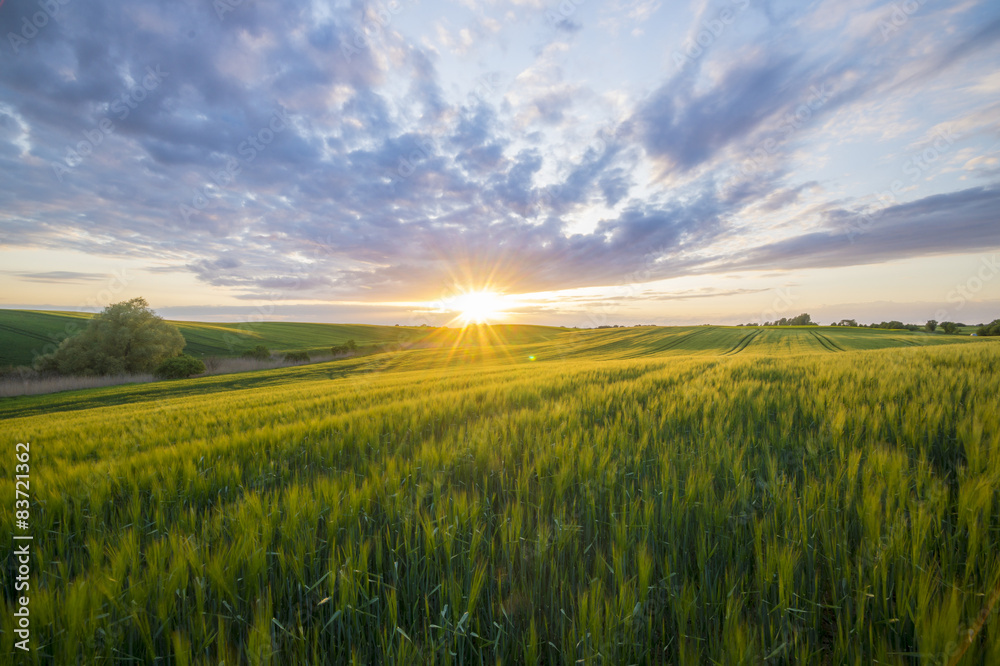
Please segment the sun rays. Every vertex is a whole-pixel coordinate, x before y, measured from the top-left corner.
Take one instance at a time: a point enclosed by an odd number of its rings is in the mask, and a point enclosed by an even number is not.
[[[456,297],[451,310],[459,312],[457,319],[465,325],[476,324],[488,324],[504,316],[503,307],[503,296],[491,291],[480,290],[466,292]]]

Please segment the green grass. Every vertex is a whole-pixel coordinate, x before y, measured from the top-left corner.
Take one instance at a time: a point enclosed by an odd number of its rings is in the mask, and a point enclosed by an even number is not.
[[[153,663],[507,663],[945,663],[1000,583],[1000,344],[865,330],[700,328],[622,329],[531,335],[523,345],[479,345],[491,332],[439,332],[426,348],[263,372],[0,400],[4,442],[31,441],[31,533],[35,535],[31,603],[34,650],[23,663]],[[1000,664],[1000,625],[993,610],[962,664]],[[12,568],[2,569],[4,637],[12,639]],[[0,456],[0,472],[12,479],[14,458]],[[13,514],[3,510],[0,529],[14,533]],[[13,507],[13,488],[4,483],[3,507]]]
[[[64,338],[83,329],[91,315],[84,313],[43,312],[0,309],[0,367],[10,365],[30,365],[36,355],[50,351]]]
[[[213,323],[172,321],[179,328],[187,343],[184,352],[196,356],[239,356],[242,351],[263,343],[273,352],[306,351],[312,353],[328,353],[332,346],[342,344],[351,339],[361,346],[390,343],[421,344],[429,338],[440,337],[439,329],[419,327],[280,322]],[[62,339],[82,329],[92,315],[88,313],[48,312],[0,309],[0,366],[30,365],[38,354],[52,352]],[[500,325],[493,327],[496,336],[512,344],[548,339],[565,330],[560,328],[523,325]]]

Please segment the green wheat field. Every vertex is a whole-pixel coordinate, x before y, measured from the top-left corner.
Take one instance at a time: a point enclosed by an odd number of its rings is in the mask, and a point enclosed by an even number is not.
[[[31,532],[34,536],[30,601],[33,650],[17,663],[62,664],[949,664],[1000,664],[1000,343],[994,340],[870,329],[697,327],[582,330],[519,326],[436,329],[289,324],[231,325],[180,325],[193,352],[227,351],[226,334],[281,350],[318,349],[344,341],[401,343],[402,350],[273,370],[0,399],[3,477],[14,479],[14,442],[31,442]],[[18,363],[69,315],[22,313],[2,321],[7,363]],[[13,655],[13,559],[3,569],[2,651]],[[14,484],[3,483],[0,528],[14,534]]]

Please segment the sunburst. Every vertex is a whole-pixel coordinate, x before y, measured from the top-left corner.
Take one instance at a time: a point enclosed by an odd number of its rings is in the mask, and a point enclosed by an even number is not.
[[[475,324],[487,324],[497,319],[502,318],[504,314],[503,309],[504,305],[502,295],[491,291],[480,290],[465,292],[456,297],[451,305],[453,310],[459,313],[457,318],[466,325]]]

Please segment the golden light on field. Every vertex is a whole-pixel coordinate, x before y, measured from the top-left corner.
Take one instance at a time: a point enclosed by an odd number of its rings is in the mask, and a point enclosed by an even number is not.
[[[489,291],[468,291],[456,297],[452,305],[453,309],[459,313],[458,317],[465,325],[474,324],[484,324],[503,317],[503,298],[500,294]]]

